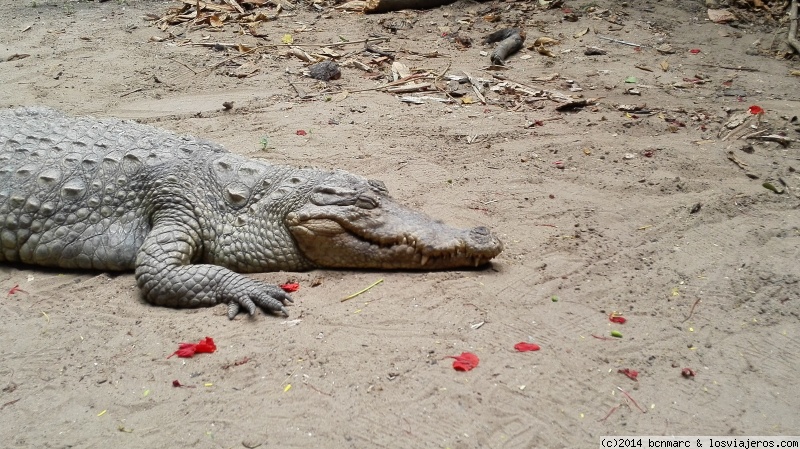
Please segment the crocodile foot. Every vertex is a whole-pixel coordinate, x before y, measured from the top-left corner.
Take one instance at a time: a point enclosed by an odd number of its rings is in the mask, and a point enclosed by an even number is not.
[[[237,276],[226,288],[227,294],[223,293],[224,302],[228,302],[228,318],[232,319],[244,309],[251,316],[255,314],[258,307],[267,312],[279,312],[288,317],[289,315],[285,306],[287,302],[294,303],[293,299],[284,291],[278,286],[264,283],[247,278],[243,276]]]

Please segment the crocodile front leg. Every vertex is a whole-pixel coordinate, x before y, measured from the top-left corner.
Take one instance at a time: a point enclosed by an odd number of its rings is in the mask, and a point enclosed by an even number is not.
[[[243,307],[251,316],[255,313],[257,306],[267,311],[278,311],[288,316],[284,303],[293,299],[277,286],[256,281],[223,267],[206,264],[190,264],[199,250],[200,236],[189,226],[175,220],[157,220],[137,254],[135,277],[148,302],[155,305],[183,308],[212,306],[221,303],[228,303],[228,318],[233,319]]]

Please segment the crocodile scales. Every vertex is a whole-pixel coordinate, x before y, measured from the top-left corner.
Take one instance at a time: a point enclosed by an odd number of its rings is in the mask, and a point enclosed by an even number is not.
[[[198,307],[227,303],[230,319],[242,309],[252,315],[258,309],[286,314],[285,304],[292,299],[278,287],[239,274],[280,270],[297,271],[322,268],[397,269],[451,269],[485,264],[503,250],[502,244],[487,228],[455,229],[391,200],[383,183],[344,172],[274,165],[234,154],[211,142],[128,121],[67,116],[49,108],[14,108],[0,111],[0,261],[53,267],[117,271],[132,270],[147,302],[172,307]]]

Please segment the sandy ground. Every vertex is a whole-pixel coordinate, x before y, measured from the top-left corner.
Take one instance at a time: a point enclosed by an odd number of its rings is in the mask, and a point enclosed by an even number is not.
[[[367,16],[335,10],[325,3],[320,13],[305,3],[262,25],[263,39],[241,34],[239,26],[228,22],[222,29],[151,26],[142,16],[163,14],[177,3],[148,1],[35,1],[0,4],[0,61],[18,53],[31,56],[0,63],[0,106],[47,105],[73,114],[122,117],[218,141],[233,151],[282,163],[343,169],[385,181],[396,198],[456,226],[489,226],[507,246],[489,269],[425,273],[317,270],[309,273],[266,273],[253,277],[272,282],[299,281],[290,320],[262,314],[227,321],[223,309],[176,310],[150,306],[140,298],[131,274],[48,271],[30,267],[1,267],[0,439],[5,447],[394,448],[520,448],[597,447],[601,435],[792,435],[799,429],[800,307],[800,149],[795,115],[800,111],[797,62],[774,57],[786,29],[749,21],[733,26],[708,22],[704,4],[692,1],[609,2],[607,15],[581,0],[566,6],[580,13],[577,22],[563,21],[564,11],[534,9],[534,2],[459,3],[429,11]],[[286,33],[311,53],[326,44],[381,34],[392,40],[377,44],[410,68],[480,78],[497,88],[496,73],[529,87],[598,99],[596,105],[561,113],[558,103],[502,88],[485,90],[487,103],[457,104],[405,104],[394,94],[369,89],[386,83],[390,70],[355,43],[334,50],[373,67],[372,73],[344,66],[341,79],[325,84],[293,74],[292,81],[311,96],[302,100],[287,82],[286,69],[299,74],[305,63],[275,47],[253,56],[178,43],[279,44]],[[510,59],[506,72],[489,72],[480,37],[517,21],[527,30],[529,44],[541,35],[559,39],[551,58],[527,49]],[[765,109],[760,125],[796,140],[788,145],[737,138],[754,128],[719,131],[724,123],[753,104]],[[189,359],[166,358],[180,343],[207,337],[216,339],[218,352]],[[477,353],[481,364],[471,372],[455,372],[450,355]],[[474,45],[464,50],[442,34],[460,30]],[[523,340],[540,344],[539,352],[517,353],[512,346]],[[349,302],[339,300],[380,279],[385,282]],[[654,114],[619,112],[620,104],[643,105]],[[606,49],[607,55],[584,56],[586,45]],[[676,53],[660,54],[653,47],[669,43]],[[409,24],[393,33],[384,26],[390,21]],[[598,36],[646,45],[639,50]],[[625,368],[639,372],[637,382],[617,371]],[[611,312],[623,314],[626,324],[610,323]],[[765,181],[786,192],[779,195],[761,186]],[[253,76],[238,79],[230,73],[256,70]],[[682,377],[682,368],[693,369],[694,378]]]

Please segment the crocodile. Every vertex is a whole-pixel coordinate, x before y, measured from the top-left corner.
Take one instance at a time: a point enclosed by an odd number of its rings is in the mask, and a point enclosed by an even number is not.
[[[212,306],[225,302],[230,319],[243,311],[253,315],[257,310],[289,316],[286,307],[293,299],[278,286],[255,280],[242,274],[272,271],[303,271],[317,268],[411,270],[438,270],[484,266],[504,249],[500,240],[485,227],[456,229],[391,199],[384,183],[343,171],[291,167],[237,155],[206,139],[180,135],[132,121],[69,116],[47,107],[26,107],[0,110],[0,262],[75,269],[132,272],[146,302],[175,308]]]

